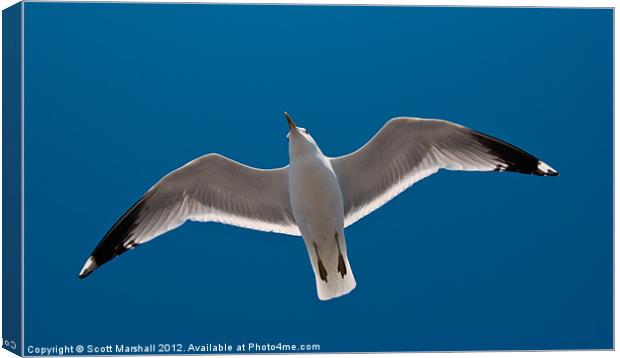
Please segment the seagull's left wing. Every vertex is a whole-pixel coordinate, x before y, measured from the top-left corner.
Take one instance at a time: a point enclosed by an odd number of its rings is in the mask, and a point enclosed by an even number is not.
[[[508,171],[545,176],[559,175],[555,170],[519,148],[492,137],[446,121],[403,117],[390,120],[372,139],[361,148],[351,154],[331,159],[332,166],[339,180],[344,202],[345,228],[375,210],[418,181],[442,169],[473,171]]]
[[[217,154],[210,154],[199,158],[168,174],[149,190],[145,194],[137,203],[133,205],[109,231],[96,247],[79,274],[80,278],[85,277],[97,268],[117,256],[183,224],[186,220],[218,222],[258,230],[294,235],[300,235],[290,207],[288,188],[288,167],[269,170],[256,169],[239,163]]]

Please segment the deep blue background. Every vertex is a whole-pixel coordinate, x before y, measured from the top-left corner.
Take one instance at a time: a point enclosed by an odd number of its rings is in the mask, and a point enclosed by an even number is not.
[[[249,342],[319,343],[324,351],[608,348],[612,347],[612,10],[171,5],[27,3],[25,12],[26,304],[26,344],[236,343]],[[350,295],[324,303],[317,300],[311,268],[301,239],[221,225],[190,223],[105,265],[88,279],[79,281],[76,276],[85,259],[114,221],[160,177],[203,153],[217,152],[257,167],[278,167],[288,163],[284,110],[309,129],[327,155],[341,155],[362,146],[391,116],[407,115],[448,119],[507,140],[542,158],[562,174],[555,178],[511,174],[443,172],[423,181],[347,230],[348,249],[358,286]]]

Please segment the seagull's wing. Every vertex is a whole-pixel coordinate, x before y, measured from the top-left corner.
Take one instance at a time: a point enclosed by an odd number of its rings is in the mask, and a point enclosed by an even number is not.
[[[149,190],[145,194],[140,200],[129,209],[107,233],[92,253],[80,273],[79,277],[85,277],[98,267],[121,254],[183,224],[186,220],[218,222],[258,230],[294,235],[300,235],[290,207],[288,188],[288,167],[269,170],[256,169],[239,163],[217,154],[210,154],[199,158],[168,174]]]
[[[388,122],[371,140],[358,150],[348,155],[331,158],[332,166],[339,180],[343,195],[345,215],[345,228],[375,210],[418,181],[442,169],[474,171],[509,171],[546,176],[559,175],[555,170],[519,148],[492,137],[447,121],[412,118],[394,118]]]

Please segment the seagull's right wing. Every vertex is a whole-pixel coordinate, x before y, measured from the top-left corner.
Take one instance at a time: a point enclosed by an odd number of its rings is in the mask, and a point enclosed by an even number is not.
[[[555,170],[519,148],[492,137],[443,120],[429,120],[414,118],[394,118],[387,123],[366,145],[351,154],[331,159],[332,166],[339,180],[343,196],[345,214],[345,228],[378,208],[416,182],[436,172],[440,169],[475,171],[508,171],[545,176],[559,175]]]
[[[93,251],[79,275],[82,279],[100,266],[121,254],[183,224],[186,220],[218,222],[258,230],[294,235],[300,235],[290,207],[288,188],[288,167],[269,170],[256,169],[236,162],[217,154],[210,154],[199,158],[168,174],[155,185],[133,206],[125,214],[108,232]]]

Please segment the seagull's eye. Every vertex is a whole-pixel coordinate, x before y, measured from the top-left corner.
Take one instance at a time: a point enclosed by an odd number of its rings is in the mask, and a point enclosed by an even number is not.
[[[308,134],[309,136],[309,134],[308,130],[304,129],[305,134]]]

